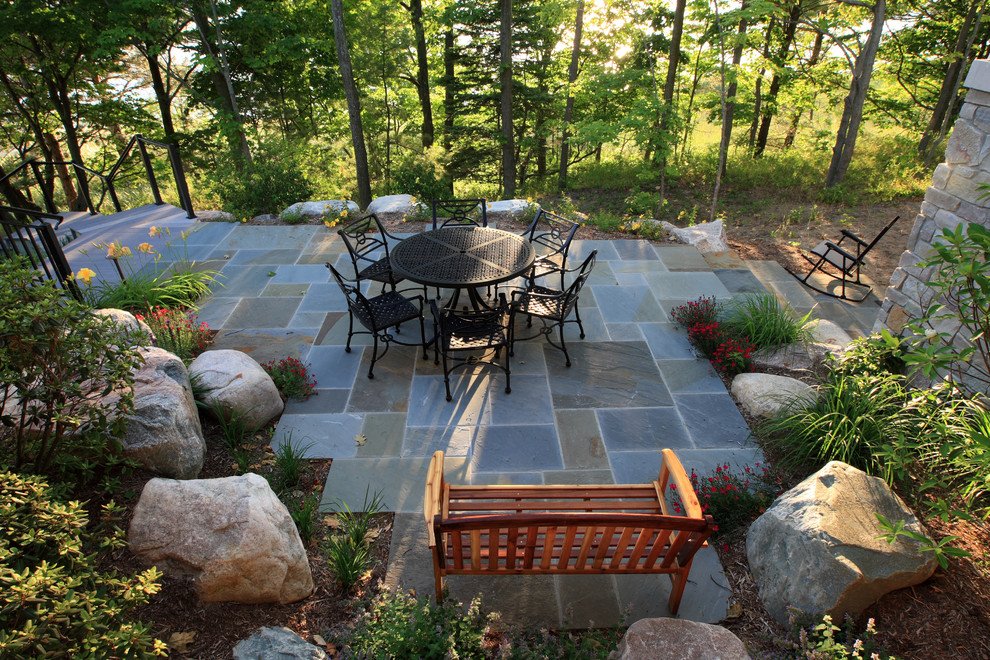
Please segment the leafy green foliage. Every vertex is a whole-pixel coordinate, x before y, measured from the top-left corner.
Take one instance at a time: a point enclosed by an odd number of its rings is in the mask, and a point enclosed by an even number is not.
[[[97,553],[100,549],[125,546],[122,530],[117,526],[94,533],[86,531],[87,516],[81,502],[62,503],[53,499],[47,483],[42,478],[3,472],[0,476],[0,656],[22,658],[149,658],[166,656],[165,645],[150,634],[150,626],[133,620],[129,613],[159,590],[157,580],[161,574],[155,567],[128,578],[96,571]],[[119,510],[107,509],[112,514],[119,514]]]
[[[84,289],[85,299],[94,308],[117,308],[135,312],[159,307],[178,308],[195,308],[197,301],[210,292],[210,286],[216,279],[217,275],[216,271],[196,270],[191,264],[176,264],[161,272],[135,273],[122,280],[115,282],[102,281]]]
[[[236,164],[230,159],[223,161],[213,173],[212,184],[224,210],[231,213],[237,218],[250,218],[260,214],[275,214],[294,203],[309,200],[313,189],[304,176],[289,146],[264,143],[255,150],[253,160],[249,163]]]
[[[870,618],[861,634],[856,632],[855,620],[847,616],[841,628],[833,623],[830,615],[811,615],[792,608],[789,616],[790,630],[786,637],[774,639],[774,643],[783,655],[775,653],[772,658],[792,658],[796,660],[848,660],[864,658],[876,658],[876,660],[892,660],[893,656],[886,655],[873,639],[876,634],[874,620]]]
[[[749,294],[734,299],[725,309],[725,324],[729,333],[746,337],[756,349],[773,348],[791,343],[807,341],[811,335],[804,327],[810,317],[810,312],[802,318],[798,319],[788,305],[784,304],[773,294],[768,292],[761,294]]]
[[[780,492],[780,481],[774,478],[766,465],[745,466],[740,474],[734,473],[727,462],[716,467],[709,476],[700,476],[692,469],[690,477],[693,488],[704,513],[712,516],[716,524],[713,538],[732,539],[770,505]],[[675,485],[671,483],[670,488],[673,498],[673,506],[676,513],[681,513],[681,500]]]
[[[140,355],[120,333],[120,329],[112,320],[91,314],[88,308],[70,299],[64,298],[51,282],[43,281],[32,271],[17,262],[8,262],[0,273],[0,403],[2,427],[0,438],[9,443],[7,457],[16,470],[31,469],[37,472],[49,471],[59,454],[81,443],[95,449],[106,446],[107,437],[121,437],[124,428],[125,416],[132,408],[134,371],[141,362]]]
[[[906,363],[903,357],[905,351],[904,340],[891,334],[885,327],[880,333],[853,340],[842,354],[830,358],[829,366],[834,373],[846,375],[853,375],[869,373],[880,373],[903,374]]]
[[[905,537],[917,543],[921,552],[931,552],[942,569],[948,568],[948,557],[968,557],[971,553],[965,550],[953,547],[949,544],[959,537],[950,535],[945,537],[938,542],[934,542],[925,535],[905,528],[907,521],[903,520],[892,523],[881,514],[875,512],[880,528],[885,532],[879,537],[892,545],[899,537]]]
[[[483,642],[494,620],[493,615],[482,613],[480,596],[475,598],[465,611],[459,602],[446,599],[438,605],[431,604],[427,598],[419,599],[408,593],[395,591],[386,587],[382,589],[359,615],[351,631],[344,631],[335,641],[346,647],[349,653],[358,658],[419,658],[425,660],[439,660],[451,657],[482,660],[487,657]]]
[[[299,447],[293,445],[290,432],[280,443],[275,451],[275,491],[281,492],[295,488],[299,483],[305,455],[312,444]]]
[[[428,200],[449,198],[452,183],[444,172],[442,166],[436,161],[440,154],[434,151],[430,151],[420,155],[416,155],[405,158],[391,171],[392,176],[391,191],[397,194],[408,194],[420,200]]]
[[[343,502],[339,502],[335,508],[338,525],[337,531],[329,536],[324,545],[324,551],[344,592],[348,592],[358,581],[364,577],[371,563],[372,558],[370,550],[371,544],[377,534],[373,533],[372,526],[374,516],[382,511],[383,501],[380,493],[376,492],[369,502],[367,491],[360,511],[354,512]]]
[[[254,456],[253,449],[246,446],[248,440],[258,429],[251,424],[249,415],[238,409],[216,402],[208,407],[219,424],[225,446],[229,454],[234,461],[238,474],[243,474],[247,472]]]
[[[319,513],[321,501],[321,491],[315,491],[290,504],[289,509],[290,516],[295,524],[299,533],[301,539],[304,544],[308,544],[311,538],[316,515]]]

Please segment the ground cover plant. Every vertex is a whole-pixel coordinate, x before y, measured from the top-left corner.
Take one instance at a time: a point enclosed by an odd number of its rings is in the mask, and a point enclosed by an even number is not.
[[[291,399],[306,400],[315,393],[317,382],[308,369],[311,365],[304,365],[299,359],[292,357],[287,357],[280,360],[272,360],[261,365],[264,370],[269,374],[284,399]]]

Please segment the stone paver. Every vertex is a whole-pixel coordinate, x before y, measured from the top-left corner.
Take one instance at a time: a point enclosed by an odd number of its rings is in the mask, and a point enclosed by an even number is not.
[[[393,346],[376,364],[374,380],[366,378],[371,354],[368,335],[355,335],[350,353],[345,352],[348,320],[345,299],[322,264],[329,261],[348,274],[352,266],[336,234],[319,227],[259,227],[224,225],[191,233],[218,261],[225,285],[201,305],[200,318],[222,331],[216,345],[243,350],[263,361],[292,355],[310,364],[320,390],[306,402],[289,402],[272,442],[290,441],[311,455],[334,458],[324,493],[324,505],[342,502],[355,511],[364,505],[366,495],[380,493],[387,509],[396,512],[386,581],[432,597],[433,576],[421,506],[426,472],[432,452],[442,448],[446,455],[445,474],[453,484],[561,484],[644,483],[658,477],[661,447],[674,447],[687,470],[706,474],[725,462],[740,468],[763,461],[742,417],[709,363],[696,357],[684,333],[669,320],[672,308],[704,294],[725,300],[736,294],[772,290],[799,309],[813,307],[858,335],[870,328],[876,307],[846,305],[812,295],[775,262],[745,262],[732,253],[703,256],[692,247],[633,241],[575,240],[569,258],[576,264],[596,248],[599,260],[579,303],[587,338],[579,339],[576,324],[569,324],[565,334],[573,365],[566,368],[562,352],[541,338],[518,343],[511,359],[512,393],[507,395],[502,371],[477,368],[457,372],[452,379],[453,402],[446,402],[441,369],[414,348]],[[602,576],[582,577],[527,576],[488,578],[456,576],[447,581],[452,594],[465,602],[481,591],[486,606],[501,610],[508,624],[565,626],[614,625],[628,606],[633,620],[646,616],[667,616],[667,576]],[[714,550],[697,554],[678,616],[712,623],[724,617],[730,592]],[[402,338],[412,340],[420,329],[403,325]],[[532,334],[519,318],[518,335]]]

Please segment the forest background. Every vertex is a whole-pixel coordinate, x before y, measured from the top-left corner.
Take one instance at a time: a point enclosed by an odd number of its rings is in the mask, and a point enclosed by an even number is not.
[[[42,160],[45,182],[69,208],[80,208],[79,184],[59,162],[73,161],[102,172],[111,168],[132,133],[179,144],[197,209],[222,207],[237,214],[275,213],[296,200],[350,198],[366,207],[374,194],[409,193],[423,199],[439,197],[535,198],[574,208],[566,194],[595,201],[592,220],[604,228],[629,227],[628,219],[648,216],[684,222],[720,217],[757,216],[781,197],[804,203],[794,220],[813,220],[819,206],[888,203],[923,195],[965,91],[961,86],[970,62],[990,52],[990,31],[983,20],[987,0],[670,0],[478,0],[467,4],[438,0],[245,0],[234,4],[223,0],[8,0],[0,5],[0,177],[28,157]],[[118,182],[118,192],[130,207],[151,200],[136,174],[131,189]],[[14,206],[34,204],[16,178],[1,191]]]

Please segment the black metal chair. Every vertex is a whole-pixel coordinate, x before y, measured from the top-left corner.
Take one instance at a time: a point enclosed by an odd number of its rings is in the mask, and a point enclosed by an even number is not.
[[[534,263],[532,271],[526,276],[530,286],[538,278],[554,273],[560,273],[560,288],[564,289],[564,275],[566,271],[567,255],[571,242],[580,224],[546,210],[540,209],[530,226],[522,233],[534,246],[538,251],[538,255]]]
[[[594,250],[579,267],[564,272],[576,272],[577,276],[566,289],[558,290],[530,284],[525,291],[513,291],[510,309],[509,336],[509,355],[514,356],[515,328],[515,318],[517,314],[527,315],[527,327],[532,327],[533,317],[541,320],[542,326],[537,334],[520,340],[530,340],[545,334],[549,343],[564,353],[567,367],[572,366],[564,338],[564,331],[566,323],[577,323],[582,340],[585,336],[579,313],[578,304],[579,294],[591,273],[596,262],[597,250]],[[553,328],[559,329],[559,345],[553,340]],[[574,319],[569,319],[572,309],[574,313]]]
[[[845,229],[841,230],[842,237],[837,242],[825,241],[811,249],[809,254],[801,254],[812,266],[811,270],[803,276],[788,269],[790,273],[808,287],[828,296],[853,302],[860,302],[869,296],[870,288],[861,281],[861,266],[865,257],[899,219],[898,215],[886,225],[871,241],[867,242],[855,234]],[[813,284],[809,279],[817,272],[839,282],[839,294]],[[867,288],[866,293],[861,297],[856,299],[846,294],[848,285]],[[843,244],[848,239],[850,243]]]
[[[439,364],[442,355],[447,402],[452,400],[449,374],[460,367],[482,364],[497,367],[506,373],[505,393],[511,393],[509,361],[507,356],[504,365],[496,362],[503,347],[508,351],[509,345],[505,328],[505,318],[508,307],[504,294],[499,294],[499,305],[493,309],[469,310],[439,309],[435,301],[429,300],[434,319],[434,339],[435,363]],[[465,352],[479,353],[483,355],[470,355],[466,357],[456,357],[454,353]],[[490,351],[495,351],[491,358],[487,357]],[[456,362],[452,366],[448,366],[448,361]]]
[[[486,199],[464,199],[462,200],[432,200],[432,229],[455,225],[488,227]]]
[[[352,281],[346,279],[329,263],[325,263],[347,299],[349,315],[349,324],[348,335],[345,351],[351,353],[351,341],[354,334],[370,334],[373,338],[373,350],[368,375],[369,380],[374,378],[373,371],[376,362],[386,354],[391,343],[423,347],[423,359],[428,359],[423,310],[424,297],[419,295],[408,298],[395,291],[384,292],[377,296],[369,298],[360,291],[360,280]],[[421,342],[417,344],[397,340],[388,330],[394,326],[398,334],[400,324],[418,318],[421,331]],[[354,331],[355,317],[366,331]],[[379,342],[383,342],[385,347],[381,354],[378,353]],[[414,305],[412,301],[418,301],[419,306]]]
[[[394,274],[390,264],[388,239],[401,240],[387,232],[375,214],[369,214],[350,223],[338,230],[354,265],[355,276],[358,281],[367,279],[382,283],[382,291],[389,284],[394,292],[396,285],[405,279]],[[376,257],[380,252],[384,252],[384,256]]]

